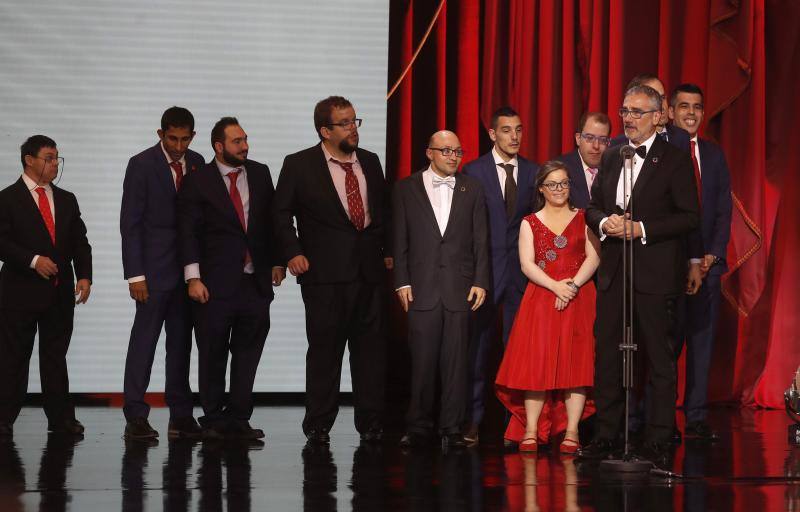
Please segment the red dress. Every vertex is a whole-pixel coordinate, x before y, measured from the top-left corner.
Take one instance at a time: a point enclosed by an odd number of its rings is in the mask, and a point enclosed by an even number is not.
[[[594,283],[590,280],[582,286],[578,294],[562,312],[555,308],[556,296],[549,290],[529,282],[510,333],[507,346],[496,379],[496,395],[512,414],[505,438],[520,441],[524,435],[526,418],[523,400],[523,391],[563,390],[568,388],[593,386],[594,342],[593,330],[596,294]],[[585,225],[584,212],[579,210],[561,234],[557,235],[551,231],[533,213],[525,218],[532,228],[536,263],[553,279],[560,280],[574,276],[585,259]],[[563,403],[552,399],[542,413],[537,431],[540,439],[547,440],[550,430],[554,433],[563,429],[566,425]],[[584,416],[591,414],[593,407],[585,407]]]

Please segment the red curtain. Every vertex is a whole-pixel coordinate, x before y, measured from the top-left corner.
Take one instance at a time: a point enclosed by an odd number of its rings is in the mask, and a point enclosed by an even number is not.
[[[716,345],[711,398],[781,408],[782,392],[800,361],[797,295],[795,291],[800,272],[796,254],[800,244],[796,204],[800,198],[797,116],[800,106],[795,90],[800,67],[800,8],[797,3],[773,0],[468,0],[455,2],[405,1],[391,2],[389,74],[390,86],[408,71],[388,101],[387,174],[397,180],[426,165],[424,149],[428,136],[438,129],[449,128],[459,134],[468,161],[491,148],[484,130],[493,110],[508,103],[519,111],[526,129],[521,153],[540,162],[572,149],[575,124],[585,110],[617,112],[626,82],[638,72],[657,73],[668,89],[686,81],[695,82],[706,90],[706,136],[718,141],[726,153],[731,172],[735,206],[729,255],[732,270],[724,279],[725,298]],[[620,118],[611,114],[614,133],[620,133]]]

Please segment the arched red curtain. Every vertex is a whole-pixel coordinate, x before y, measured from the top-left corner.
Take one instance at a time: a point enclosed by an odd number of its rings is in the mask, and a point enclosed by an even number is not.
[[[800,162],[795,137],[800,134],[796,121],[800,106],[795,90],[800,67],[800,5],[776,0],[467,0],[444,2],[427,40],[422,38],[441,4],[427,0],[391,1],[389,82],[392,86],[408,66],[415,50],[422,47],[416,60],[388,102],[387,175],[397,180],[426,165],[423,148],[431,133],[444,127],[458,132],[468,161],[490,148],[484,129],[493,109],[508,103],[519,111],[527,128],[521,153],[539,162],[571,149],[576,121],[584,110],[617,112],[626,82],[638,72],[658,73],[668,89],[683,81],[697,82],[706,92],[706,136],[718,141],[726,152],[731,172],[735,203],[729,258],[734,269],[725,278],[726,303],[721,315],[712,380],[711,398],[781,408],[782,392],[800,361],[798,318],[800,306],[795,289],[800,272],[796,254],[800,248],[798,204]],[[614,134],[620,131],[619,119],[613,114]]]

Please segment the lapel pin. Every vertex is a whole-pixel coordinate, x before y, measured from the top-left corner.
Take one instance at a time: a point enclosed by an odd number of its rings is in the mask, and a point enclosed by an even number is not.
[[[657,163],[658,163],[658,157],[654,157],[653,156],[652,161],[654,164]]]
[[[460,190],[461,192],[465,192],[466,191],[466,187],[462,186],[461,186]]]

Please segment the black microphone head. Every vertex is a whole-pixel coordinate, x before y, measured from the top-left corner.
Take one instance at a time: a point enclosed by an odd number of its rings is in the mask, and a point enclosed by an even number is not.
[[[620,156],[624,159],[631,159],[634,157],[635,153],[635,149],[628,144],[625,144],[621,146],[620,151]]]

